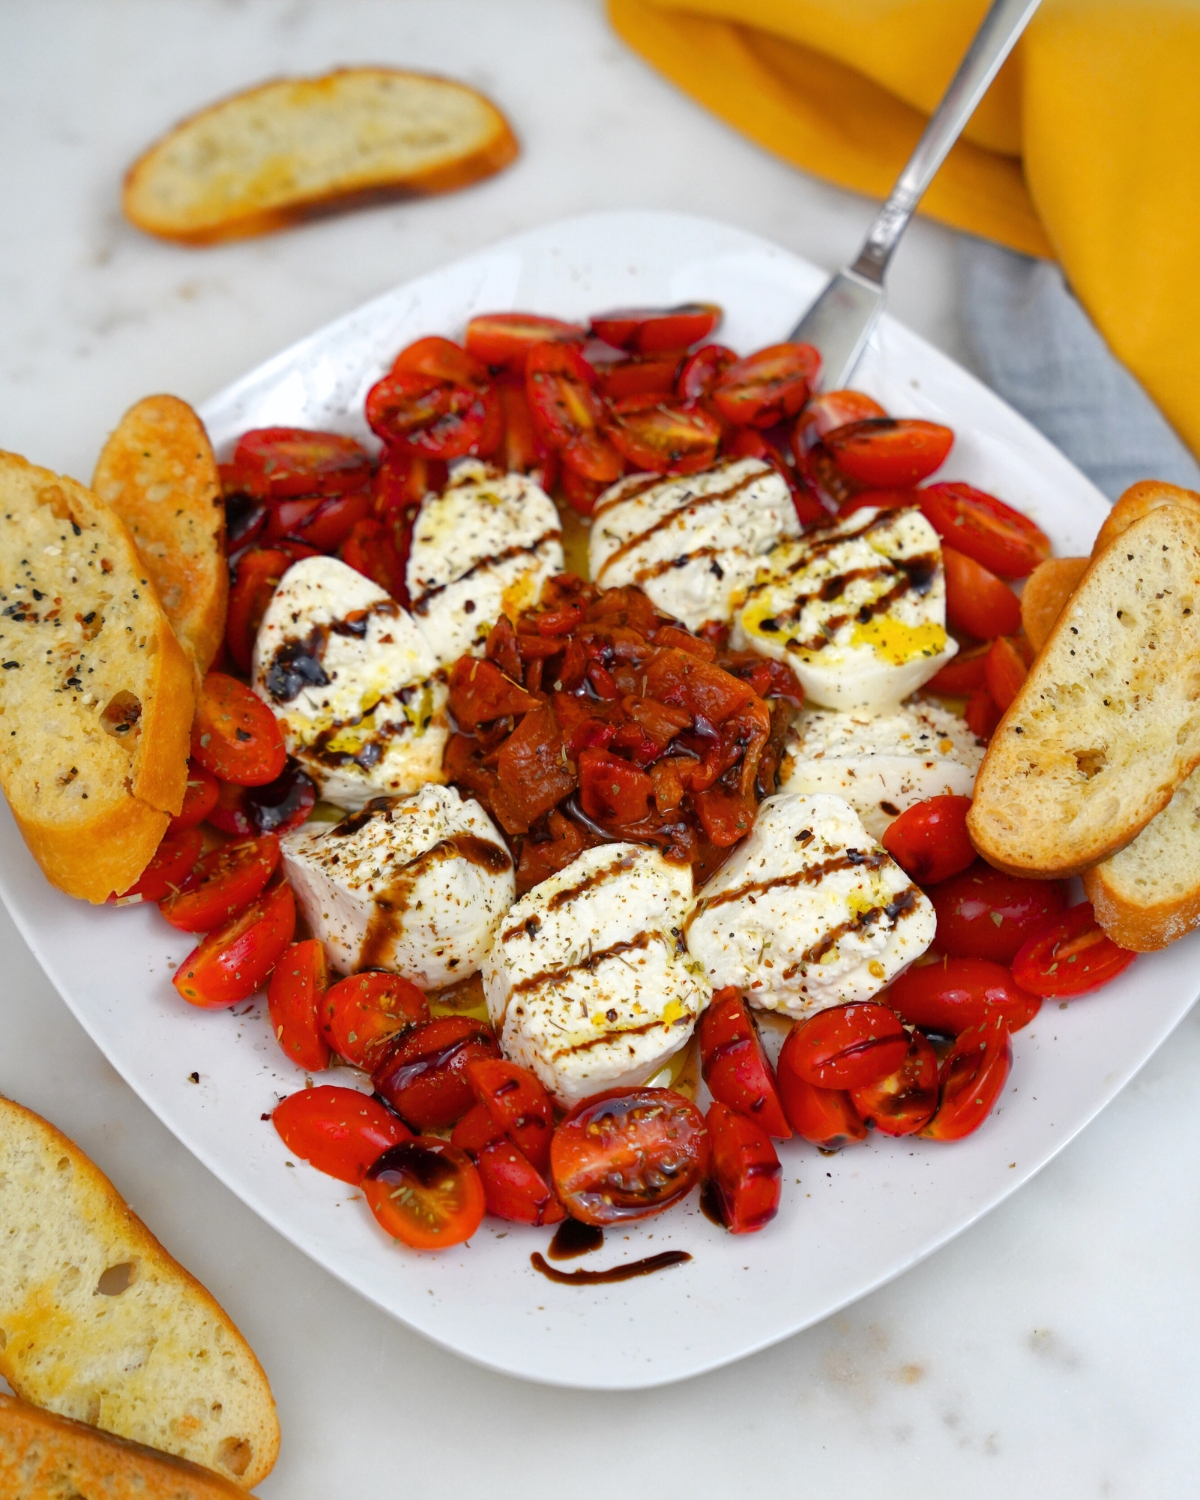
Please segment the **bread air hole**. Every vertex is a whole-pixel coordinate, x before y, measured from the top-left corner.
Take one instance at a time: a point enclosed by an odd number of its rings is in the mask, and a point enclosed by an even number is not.
[[[122,1262],[109,1267],[101,1274],[96,1287],[96,1294],[107,1296],[117,1296],[124,1292],[133,1281],[136,1268],[134,1262]]]
[[[1074,756],[1078,770],[1086,779],[1090,780],[1106,767],[1107,761],[1106,753],[1102,748],[1074,752]]]
[[[243,1477],[248,1470],[252,1456],[252,1447],[247,1439],[230,1436],[224,1439],[217,1448],[215,1454],[215,1466],[224,1469],[236,1477]]]
[[[135,736],[142,711],[141,700],[129,690],[119,690],[109,701],[101,713],[101,722],[105,731],[116,738],[127,739]]]

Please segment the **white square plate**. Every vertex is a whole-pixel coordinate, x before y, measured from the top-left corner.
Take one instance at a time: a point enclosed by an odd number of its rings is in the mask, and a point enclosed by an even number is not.
[[[1052,1001],[1017,1038],[1010,1085],[994,1115],[976,1135],[956,1145],[878,1138],[829,1158],[800,1141],[783,1145],[784,1191],[780,1216],[760,1235],[734,1238],[707,1222],[693,1197],[681,1208],[609,1236],[603,1251],[584,1263],[598,1268],[672,1248],[692,1252],[690,1264],[645,1279],[595,1288],[551,1284],[529,1266],[549,1234],[488,1220],[470,1244],[438,1255],[413,1253],[386,1239],[354,1192],[302,1164],[293,1165],[266,1117],[280,1097],[305,1084],[271,1039],[262,1006],[215,1013],[190,1009],[175,993],[169,978],[191,944],[148,908],[88,908],[47,886],[5,809],[0,816],[0,893],[32,950],[75,1014],[122,1076],[201,1161],[283,1235],[382,1309],[469,1360],[528,1379],[584,1388],[634,1389],[677,1380],[735,1360],[816,1322],[914,1264],[993,1207],[1047,1162],[1113,1097],[1182,1019],[1195,998],[1200,934],[1138,961],[1111,986],[1064,1009]],[[518,307],[574,319],[610,306],[711,300],[726,308],[720,338],[742,352],[780,340],[824,282],[818,268],[767,242],[719,223],[668,214],[633,212],[580,217],[521,235],[379,297],[279,355],[207,403],[201,412],[222,455],[244,428],[279,423],[363,433],[362,398],[402,346],[423,333],[458,335],[474,312]],[[1100,494],[1039,433],[944,355],[885,317],[854,380],[896,415],[920,415],[950,424],[958,437],[943,474],[994,491],[1038,520],[1062,554],[1085,552],[1107,508]]]

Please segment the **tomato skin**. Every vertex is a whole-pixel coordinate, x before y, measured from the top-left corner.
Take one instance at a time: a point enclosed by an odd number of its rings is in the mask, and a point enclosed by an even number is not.
[[[725,1227],[733,1234],[753,1233],[762,1229],[777,1213],[781,1197],[781,1163],[767,1133],[751,1119],[716,1100],[705,1115],[710,1141],[709,1172]]]
[[[820,369],[820,355],[811,345],[787,342],[762,349],[738,361],[723,372],[712,387],[711,398],[716,408],[725,419],[735,424],[766,428],[795,415],[807,401]]]
[[[557,1197],[572,1218],[600,1226],[652,1216],[666,1209],[690,1192],[702,1174],[708,1158],[708,1138],[703,1116],[689,1100],[668,1089],[638,1088],[609,1090],[577,1104],[558,1126],[551,1143],[551,1173]]]
[[[650,777],[629,762],[602,749],[586,749],[578,757],[580,800],[584,812],[588,817],[608,824],[619,825],[640,821],[648,815],[650,799],[653,795],[653,783]]]
[[[611,403],[637,397],[651,397],[665,401],[674,401],[676,378],[681,362],[677,352],[661,355],[636,357],[598,366],[596,372],[599,389]]]
[[[906,1023],[940,1035],[955,1036],[985,1020],[990,1013],[1001,1016],[1010,1033],[1021,1029],[1039,1014],[1041,999],[1018,984],[1009,968],[990,960],[944,956],[932,963],[912,966],[892,982],[885,993],[887,1001]]]
[[[586,517],[591,515],[600,496],[608,486],[608,481],[599,481],[586,478],[569,467],[562,467],[560,475],[560,481],[564,496],[572,508],[578,514]]]
[[[221,781],[248,786],[262,785],[275,780],[284,770],[287,757],[280,729],[273,713],[259,697],[236,679],[220,672],[209,672],[204,679],[196,709],[191,738],[191,756]]]
[[[401,562],[395,545],[392,527],[385,522],[374,518],[367,518],[356,522],[342,544],[340,554],[342,561],[377,584],[392,598],[403,604],[407,605],[407,594]]]
[[[952,429],[920,419],[900,419],[888,417],[869,417],[852,422],[825,434],[822,442],[838,469],[852,479],[874,489],[902,488],[915,485],[938,468],[947,456],[954,441]]]
[[[250,787],[219,783],[217,800],[209,812],[209,822],[221,831],[243,838],[272,833],[280,835],[300,826],[306,821],[316,802],[316,789],[312,779],[293,762],[289,762],[279,777],[267,784]]]
[[[624,467],[622,457],[605,435],[606,413],[595,388],[596,374],[573,345],[545,343],[533,346],[526,363],[526,390],[536,426],[543,440],[558,453],[564,465],[584,479],[609,483],[620,477]]]
[[[908,1049],[908,1036],[898,1016],[886,1006],[868,1001],[827,1008],[796,1024],[788,1035],[779,1059],[781,1070],[786,1056],[788,1069],[805,1082],[824,1089],[851,1089],[874,1082],[894,1072],[902,1063]]]
[[[934,675],[926,685],[928,691],[957,696],[967,696],[985,686],[985,662],[990,647],[986,642],[969,648],[962,649]]]
[[[467,1065],[466,1073],[476,1099],[485,1106],[494,1122],[507,1133],[536,1171],[544,1175],[549,1169],[551,1139],[554,1126],[553,1101],[541,1081],[527,1069],[502,1058],[471,1060]]]
[[[813,448],[827,433],[860,420],[886,417],[887,413],[875,400],[864,393],[849,388],[813,395],[795,420],[793,446],[797,453]]]
[[[582,343],[586,332],[581,326],[541,315],[519,312],[503,312],[479,315],[468,321],[464,343],[468,353],[486,365],[500,366],[523,375],[529,350],[538,342],[558,342]]]
[[[466,1064],[476,1058],[499,1057],[499,1049],[490,1026],[466,1016],[437,1017],[409,1028],[385,1049],[371,1076],[376,1091],[403,1118],[419,1129],[453,1126],[476,1102],[466,1071]]]
[[[351,1088],[322,1085],[289,1095],[273,1111],[272,1122],[288,1150],[318,1170],[349,1184],[358,1184],[367,1168],[390,1148],[412,1139],[412,1134],[400,1120],[376,1100]]]
[[[981,958],[1009,965],[1025,940],[1050,921],[1058,919],[1066,907],[1064,882],[1032,879],[1005,874],[979,860],[961,874],[939,884],[928,893],[937,915],[936,949],[952,957]]]
[[[942,550],[945,576],[947,620],[951,626],[981,640],[989,640],[1001,635],[1015,635],[1021,629],[1020,602],[1009,586],[980,564],[944,544]]]
[[[985,659],[985,680],[990,696],[1002,714],[1016,697],[1028,673],[1028,664],[1021,640],[1006,636],[1000,636],[993,642]]]
[[[943,1141],[959,1140],[978,1129],[997,1102],[1011,1071],[1012,1049],[1008,1031],[1001,1018],[991,1015],[982,1022],[960,1033],[940,1069],[938,1109],[919,1133],[922,1138]]]
[[[340,979],[326,989],[320,1009],[320,1022],[325,1039],[337,1054],[351,1064],[369,1071],[376,1067],[389,1044],[410,1028],[430,1019],[429,1006],[425,996],[417,987],[400,976],[380,971],[368,971]]]
[[[974,690],[970,696],[964,710],[964,719],[972,733],[981,741],[989,741],[1000,721],[1002,715],[985,684]]]
[[[509,716],[521,715],[538,706],[538,700],[490,660],[462,656],[455,662],[449,674],[449,702],[456,724],[471,734],[483,724]]]
[[[368,482],[371,472],[371,457],[359,443],[345,435],[296,428],[276,427],[249,430],[238,439],[232,465],[234,481],[242,491],[262,500],[278,501],[299,496],[334,496],[353,492]]]
[[[849,1093],[845,1090],[820,1088],[803,1080],[781,1052],[777,1073],[780,1096],[788,1119],[796,1134],[825,1151],[835,1151],[849,1144],[865,1139],[866,1127],[856,1110]]]
[[[537,429],[529,403],[524,379],[509,375],[499,380],[496,389],[504,418],[504,438],[496,460],[509,472],[538,473],[542,489],[551,490],[558,477],[559,466],[556,454],[542,439]]]
[[[322,554],[333,553],[340,547],[356,524],[370,516],[372,508],[372,495],[365,487],[351,494],[324,499],[284,501],[271,509],[263,538],[270,546],[286,538],[302,541]]]
[[[972,799],[966,796],[940,795],[915,804],[900,814],[886,829],[880,842],[911,879],[923,886],[935,884],[962,872],[975,862],[976,854],[968,834],[966,822]]]
[[[166,896],[160,903],[160,910],[167,921],[182,932],[206,932],[228,921],[258,897],[266,887],[279,864],[280,852],[278,841],[272,834],[260,838],[224,844],[200,858],[177,890]]]
[[[993,496],[964,483],[952,482],[932,484],[922,489],[918,496],[922,510],[939,535],[957,549],[998,576],[1025,578],[1050,555],[1051,545],[1048,537],[1026,516]]]
[[[927,1039],[918,1032],[911,1036],[907,1056],[895,1072],[871,1084],[851,1090],[851,1098],[855,1108],[864,1121],[885,1135],[899,1137],[916,1133],[928,1123],[937,1108],[939,1073],[936,1053]]]
[[[634,468],[651,472],[683,475],[697,472],[710,466],[715,459],[721,438],[721,424],[699,404],[679,402],[670,397],[634,396],[614,403],[610,440]]]
[[[240,555],[230,590],[226,627],[226,642],[230,655],[239,669],[248,674],[251,668],[253,647],[261,621],[276,587],[293,562],[281,549],[252,547]]]
[[[472,1118],[479,1109],[487,1116],[486,1107],[478,1104],[455,1128],[450,1141],[470,1155],[476,1166],[483,1185],[488,1213],[508,1221],[538,1226],[561,1222],[566,1216],[546,1180],[544,1173],[538,1170],[508,1135],[500,1131],[487,1140],[482,1138],[486,1128],[497,1129],[488,1115],[488,1126],[481,1129],[481,1121]]]
[[[709,396],[716,381],[731,365],[737,362],[737,355],[733,350],[718,344],[706,344],[689,356],[680,369],[676,379],[675,393],[681,400],[694,401]]]
[[[179,814],[172,818],[167,829],[167,836],[172,836],[188,828],[195,827],[204,821],[217,800],[219,788],[215,777],[193,760],[189,760],[188,775],[183,806]]]
[[[715,993],[709,1006],[699,1018],[697,1032],[701,1053],[703,1078],[715,1100],[755,1121],[768,1135],[786,1139],[792,1134],[780,1101],[773,1073],[749,1010],[739,991],[731,987]]]
[[[319,1016],[322,999],[328,986],[328,970],[323,947],[318,940],[309,939],[290,945],[277,962],[268,986],[268,1006],[272,1029],[283,1051],[294,1064],[312,1071],[320,1071],[329,1066],[330,1048],[321,1030]]]
[[[691,303],[665,309],[642,308],[620,309],[593,316],[588,332],[612,346],[642,355],[681,351],[709,336],[721,320],[722,310],[714,304]]]
[[[1024,942],[1013,959],[1013,979],[1035,995],[1057,998],[1072,997],[1090,992],[1106,984],[1125,970],[1137,955],[1113,942],[1097,924],[1091,903],[1083,902],[1069,908],[1060,918],[1048,923]]]
[[[368,1169],[361,1181],[363,1194],[380,1225],[388,1234],[417,1250],[439,1250],[467,1240],[478,1229],[486,1209],[485,1191],[476,1168],[466,1154],[448,1142],[435,1137],[418,1136],[386,1151]]]
[[[224,1008],[252,996],[263,987],[273,967],[293,937],[295,926],[295,904],[290,886],[281,881],[265,890],[252,904],[221,927],[209,933],[183,961],[172,981],[185,1000],[201,1008]]]

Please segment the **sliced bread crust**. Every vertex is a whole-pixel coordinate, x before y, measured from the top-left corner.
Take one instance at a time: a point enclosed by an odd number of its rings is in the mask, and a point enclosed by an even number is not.
[[[1021,616],[1023,629],[1035,652],[1041,649],[1067,601],[1077,586],[1088,565],[1089,558],[1048,558],[1039,565],[1027,579],[1021,595]]]
[[[179,643],[202,678],[215,657],[223,637],[228,589],[228,568],[224,554],[224,504],[217,465],[204,427],[190,405],[168,394],[146,397],[127,411],[103,448],[91,483],[95,494],[121,517],[129,529]]]
[[[11,1101],[0,1099],[0,1370],[18,1396],[58,1414],[199,1463],[250,1489],[270,1471],[279,1449],[278,1423],[267,1379],[248,1344],[212,1296],[162,1248],[91,1160],[47,1121]]]
[[[1092,561],[994,735],[978,776],[968,827],[976,848],[993,865],[1017,874],[1054,878],[1077,874],[1127,845],[1170,800],[1177,786],[1200,764],[1200,510],[1167,504],[1149,511],[1127,529],[1120,542]]]
[[[1151,511],[1165,505],[1175,504],[1200,508],[1200,493],[1156,480],[1145,480],[1133,484],[1119,497],[1101,526],[1094,542],[1091,555],[1096,558],[1119,536],[1135,522]]]

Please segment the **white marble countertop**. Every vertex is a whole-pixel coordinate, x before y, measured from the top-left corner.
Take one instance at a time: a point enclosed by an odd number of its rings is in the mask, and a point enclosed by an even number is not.
[[[1194,1493],[1198,1438],[1200,1089],[1200,1019],[1194,1014],[1101,1118],[1017,1196],[924,1264],[835,1318],[731,1368],[671,1388],[620,1396],[534,1387],[472,1367],[395,1324],[309,1262],[246,1209],[174,1140],[105,1062],[0,914],[0,1090],[51,1118],[97,1160],[164,1243],[213,1290],[258,1351],[276,1392],[285,1437],[279,1465],[258,1493],[290,1500],[372,1494],[529,1496],[618,1486],[628,1496],[831,1493],[841,1496],[1161,1496]],[[288,342],[380,290],[520,228],[596,207],[664,207],[708,214],[768,235],[831,267],[853,250],[871,211],[864,201],[801,177],[729,131],[654,76],[607,30],[599,0],[249,0],[41,0],[0,6],[0,203],[0,446],[87,479],[102,439],[133,399],[163,389],[197,401]],[[371,60],[456,75],[488,91],[509,114],[525,150],[515,168],[466,194],[385,208],[218,250],[188,251],[142,238],[118,214],[119,175],[135,154],[180,114],[262,77]],[[918,220],[893,268],[892,309],[951,354],[960,353],[952,234]]]

